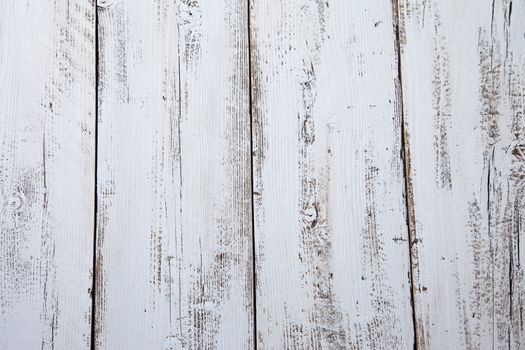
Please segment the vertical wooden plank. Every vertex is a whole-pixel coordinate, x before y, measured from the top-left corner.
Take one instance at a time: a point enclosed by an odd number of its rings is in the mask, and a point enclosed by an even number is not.
[[[129,0],[125,1],[99,1],[100,78],[99,165],[96,299],[96,348],[101,349],[239,349],[253,347],[251,198],[250,189],[250,139],[247,13],[245,1],[175,1],[161,0],[149,1]]]
[[[94,5],[91,1],[61,0],[5,1],[0,1],[0,274],[0,349],[89,349],[90,343],[93,232],[95,147],[94,32]]]
[[[414,241],[413,252],[418,345],[426,349],[461,348],[477,349],[492,348],[516,349],[525,347],[523,328],[523,301],[524,297],[522,243],[525,212],[525,35],[525,5],[523,1],[499,0],[401,0],[400,4],[404,103],[411,178],[411,200]]]
[[[399,101],[396,83],[398,77],[392,4],[385,0],[359,1],[334,0],[322,1],[293,0],[289,1],[251,1],[254,138],[254,189],[257,295],[257,344],[260,349],[359,349],[364,348],[407,349],[413,346],[413,326],[410,299],[408,236],[405,213],[403,168],[401,158],[401,130]]]

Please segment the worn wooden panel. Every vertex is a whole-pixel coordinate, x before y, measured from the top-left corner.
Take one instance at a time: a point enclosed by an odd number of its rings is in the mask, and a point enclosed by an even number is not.
[[[0,4],[0,349],[89,349],[90,337],[93,233],[95,148],[95,102],[94,79],[95,74],[94,5],[91,1],[69,0],[50,0],[16,1],[2,0]]]
[[[96,300],[96,349],[240,349],[253,347],[251,198],[250,189],[250,137],[247,10],[245,1],[172,1],[165,0],[149,1],[99,1],[99,38],[100,42],[98,204]]]
[[[405,214],[403,164],[401,158],[401,130],[396,52],[392,5],[387,0],[357,1],[336,0],[322,1],[295,0],[291,1],[251,1],[251,9],[254,161],[255,183],[254,187],[257,297],[257,345],[262,349],[380,348],[404,350],[413,346],[413,332],[409,272],[408,231]]]
[[[457,1],[453,0],[402,0],[400,4],[401,25],[402,73],[406,126],[406,138],[411,181],[410,196],[413,248],[415,300],[417,315],[417,341],[420,348],[438,349],[449,348],[485,349],[490,348],[523,348],[525,344],[523,329],[523,300],[524,296],[522,242],[525,213],[524,187],[525,183],[525,5],[524,1],[490,0]]]

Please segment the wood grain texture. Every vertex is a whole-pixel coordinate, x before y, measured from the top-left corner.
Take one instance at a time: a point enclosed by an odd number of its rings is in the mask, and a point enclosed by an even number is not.
[[[525,345],[523,322],[524,294],[522,240],[525,212],[525,25],[525,2],[501,0],[465,1],[443,0],[401,0],[400,5],[402,68],[408,159],[410,164],[413,249],[415,300],[417,319],[417,344],[423,349],[463,348],[468,349],[522,349]]]
[[[90,349],[92,262],[94,224],[95,114],[95,80],[94,5],[91,1],[69,0],[50,0],[16,1],[2,0],[0,7],[0,349]]]
[[[247,6],[244,1],[163,1],[129,1],[99,1],[100,79],[99,102],[100,106],[99,133],[97,262],[96,349],[240,349],[253,347],[251,190]]]
[[[327,1],[251,1],[252,73],[253,86],[254,194],[256,253],[257,346],[261,349],[404,349],[412,347],[414,341],[410,297],[408,234],[405,211],[403,165],[401,158],[401,127],[399,90],[392,4],[385,0],[362,1],[331,0]]]

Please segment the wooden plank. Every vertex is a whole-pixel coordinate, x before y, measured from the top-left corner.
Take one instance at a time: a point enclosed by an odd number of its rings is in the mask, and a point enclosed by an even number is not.
[[[523,304],[524,294],[522,241],[525,213],[525,36],[525,3],[521,1],[499,0],[401,0],[400,4],[402,55],[402,73],[405,113],[411,180],[411,199],[414,247],[413,254],[418,346],[427,349],[465,348],[471,349],[500,348],[518,349],[525,346],[523,327]]]
[[[99,1],[100,79],[99,160],[96,301],[96,348],[101,349],[237,349],[253,347],[251,194],[250,189],[250,138],[247,11],[245,1],[151,1],[129,0],[125,1]]]
[[[407,349],[413,346],[413,326],[410,299],[408,232],[405,213],[403,165],[401,158],[401,123],[397,83],[398,78],[392,6],[387,0],[357,1],[338,0],[320,1],[295,0],[291,1],[251,1],[251,27],[253,67],[254,163],[255,182],[254,189],[257,293],[257,344],[260,349],[356,349],[366,348]]]
[[[95,115],[95,81],[94,4],[89,1],[71,0],[36,0],[32,1],[0,1],[0,277],[0,349],[90,349],[92,264],[94,223]]]

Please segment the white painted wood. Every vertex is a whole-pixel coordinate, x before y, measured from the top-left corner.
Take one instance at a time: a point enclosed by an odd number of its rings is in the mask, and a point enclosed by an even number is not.
[[[149,1],[99,1],[100,78],[99,103],[98,221],[96,349],[248,349],[253,347],[251,194],[250,189],[250,138],[247,9],[246,1],[171,1],[165,0]]]
[[[255,216],[258,349],[409,349],[414,341],[410,297],[408,229],[405,214],[403,165],[401,157],[401,136],[398,79],[392,5],[386,0],[358,1],[337,0],[321,1],[294,0],[290,1],[252,1],[251,6],[255,179],[254,194]]]
[[[95,128],[95,78],[94,5],[90,1],[68,0],[47,0],[17,1],[1,0],[0,5],[0,348],[5,350],[34,349],[90,349],[92,264],[94,210]]]
[[[525,344],[523,328],[523,306],[524,293],[522,243],[525,212],[524,188],[525,184],[525,3],[521,1],[495,0],[404,0],[400,2],[402,53],[402,75],[412,191],[411,201],[414,242],[413,257],[418,346],[423,349],[452,349],[523,348]]]
[[[98,0],[99,82],[95,82],[95,4],[88,0],[0,0],[0,349],[90,349],[91,337],[94,211],[98,213],[96,266],[95,349],[410,349],[448,349],[523,348],[524,252],[525,200],[525,2],[520,0],[326,0],[252,1],[240,0]],[[95,134],[98,138],[97,208],[95,204]],[[96,86],[99,117],[95,133]],[[251,40],[251,72],[249,68],[248,33]],[[414,321],[411,300],[412,280],[415,306]],[[252,118],[250,126],[250,71],[251,75]],[[252,233],[252,200],[255,220]]]

